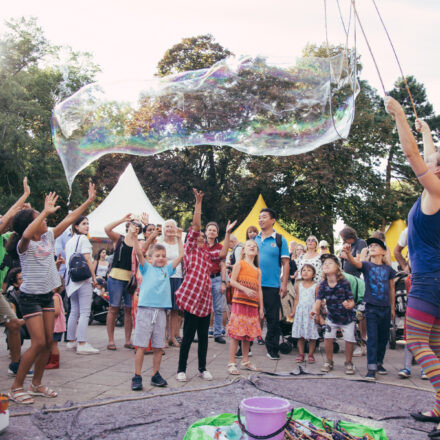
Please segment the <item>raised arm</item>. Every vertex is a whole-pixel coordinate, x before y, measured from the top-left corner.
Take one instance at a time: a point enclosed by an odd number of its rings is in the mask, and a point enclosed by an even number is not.
[[[177,227],[177,231],[176,235],[178,244],[178,257],[176,258],[172,261],[172,266],[174,270],[181,262],[184,256],[184,248],[182,238],[182,229]]]
[[[430,170],[419,152],[417,143],[408,124],[403,108],[401,106],[394,98],[387,96],[385,99],[385,106],[388,113],[395,119],[400,141],[401,143],[402,149],[412,169],[416,175],[419,181],[430,195],[436,199],[436,203],[435,204],[440,206],[440,180]],[[435,210],[436,212],[439,208],[435,205]]]
[[[112,230],[121,224],[130,221],[132,214],[130,213],[131,214],[126,214],[123,218],[115,221],[105,226],[104,230],[107,236],[111,239],[114,244],[116,244],[121,236],[120,234]]]
[[[55,239],[59,236],[71,225],[85,212],[88,207],[96,198],[96,192],[94,183],[89,183],[88,193],[88,197],[86,201],[76,209],[66,216],[58,225],[53,228],[53,232]]]
[[[426,163],[428,157],[436,153],[436,149],[434,145],[430,127],[424,120],[418,118],[415,122],[416,130],[422,134],[424,150],[423,151],[423,156]]]
[[[227,225],[225,237],[222,249],[220,252],[219,256],[220,260],[225,258],[227,254],[229,249],[230,239],[231,232],[235,225],[237,221],[232,222],[231,224],[229,220]]]
[[[341,257],[342,258],[347,260],[354,266],[358,269],[361,269],[362,267],[362,262],[357,259],[353,257],[350,251],[350,245],[346,244],[345,244],[342,251],[340,255]]]
[[[150,235],[146,241],[141,245],[140,246],[142,251],[144,255],[146,254],[149,248],[160,234],[160,231],[157,229],[155,229]]]
[[[24,177],[23,182],[23,194],[9,209],[3,216],[0,220],[0,234],[4,233],[7,229],[12,219],[17,212],[22,209],[25,202],[30,194],[30,189],[27,182],[27,177]]]
[[[195,232],[199,232],[201,229],[201,210],[204,193],[193,188],[193,191],[196,201],[195,205],[193,218],[192,227]]]
[[[140,265],[144,266],[145,263],[145,259],[144,254],[139,243],[139,241],[137,235],[137,229],[135,225],[130,224],[129,229],[127,234],[127,238],[131,238],[133,242],[133,246],[135,253]]]

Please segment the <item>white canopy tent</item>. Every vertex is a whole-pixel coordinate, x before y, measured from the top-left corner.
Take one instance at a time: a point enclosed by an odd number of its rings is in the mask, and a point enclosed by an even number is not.
[[[164,220],[152,205],[144,191],[137,177],[131,164],[130,163],[121,175],[117,183],[102,203],[92,212],[87,216],[90,224],[89,236],[92,238],[101,238],[106,237],[104,230],[105,226],[113,221],[123,218],[126,214],[131,213],[135,215],[139,215],[145,212],[149,214],[149,219],[150,223],[163,225]],[[125,234],[125,224],[122,224],[115,228],[117,233]]]

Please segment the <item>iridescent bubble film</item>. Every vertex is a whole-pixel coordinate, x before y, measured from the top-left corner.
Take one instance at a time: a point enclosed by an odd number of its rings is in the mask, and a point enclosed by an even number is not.
[[[84,87],[54,108],[52,119],[53,140],[64,167],[69,187],[77,174],[93,161],[108,153],[125,153],[139,155],[150,155],[174,148],[209,145],[228,146],[252,155],[270,155],[283,156],[308,152],[324,144],[347,137],[354,117],[355,99],[359,87],[355,75],[355,56],[342,54],[331,58],[300,58],[294,63],[274,63],[262,57],[227,58],[206,69],[191,71],[145,81],[124,81],[108,83],[94,83]]]

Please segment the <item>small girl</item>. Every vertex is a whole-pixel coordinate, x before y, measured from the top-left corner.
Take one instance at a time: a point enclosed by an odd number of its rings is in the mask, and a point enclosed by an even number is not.
[[[292,329],[292,338],[298,338],[298,346],[299,354],[296,360],[299,363],[304,362],[305,353],[305,339],[309,339],[309,353],[307,362],[311,363],[315,363],[314,353],[316,345],[316,341],[319,337],[316,324],[310,315],[317,296],[318,289],[318,285],[314,280],[316,272],[315,268],[310,264],[304,264],[301,270],[300,278],[295,285],[295,298],[291,318],[295,317]]]
[[[63,334],[66,330],[66,325],[65,312],[62,299],[59,293],[63,288],[63,283],[59,288],[55,289],[53,299],[54,300],[55,316],[53,339],[51,347],[51,351],[48,363],[45,367],[45,369],[58,369],[60,365],[60,354],[58,344],[62,339]]]
[[[261,336],[261,329],[259,320],[264,317],[262,292],[261,283],[261,271],[258,266],[258,258],[259,252],[257,243],[253,240],[247,240],[243,249],[241,260],[237,261],[233,268],[230,283],[233,289],[232,308],[230,319],[227,328],[227,333],[230,338],[230,347],[229,351],[230,355],[229,363],[227,367],[229,373],[233,375],[240,374],[235,362],[235,355],[237,350],[238,342],[242,341],[242,357],[241,368],[253,371],[258,371],[256,367],[249,360],[249,351],[250,343],[255,338]]]

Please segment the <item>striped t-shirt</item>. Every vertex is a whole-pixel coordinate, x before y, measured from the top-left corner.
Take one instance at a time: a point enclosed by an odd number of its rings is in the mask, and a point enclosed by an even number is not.
[[[20,287],[21,292],[32,294],[45,294],[60,286],[61,282],[60,277],[56,268],[54,253],[54,238],[53,231],[50,230],[41,236],[41,241],[36,241],[30,240],[28,248],[24,253],[19,253],[17,244],[17,251],[19,255],[20,263],[22,272],[23,282]]]

